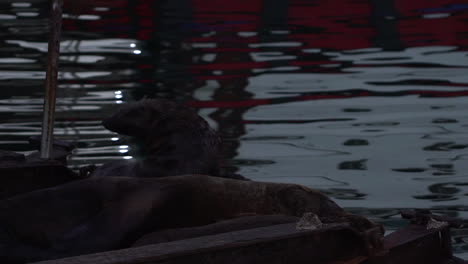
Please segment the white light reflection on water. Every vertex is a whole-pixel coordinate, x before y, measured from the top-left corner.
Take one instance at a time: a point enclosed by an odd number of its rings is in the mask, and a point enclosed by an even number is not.
[[[83,52],[99,52],[100,54],[111,53],[129,53],[130,49],[130,44],[135,43],[135,40],[123,39],[99,39],[97,40],[65,40],[60,43],[61,47],[60,54],[74,53],[78,51]],[[45,53],[47,52],[47,42],[38,42],[18,40],[6,40],[6,43],[19,45],[21,47],[36,50]]]
[[[373,52],[351,51],[333,54],[334,56],[333,60],[340,61],[351,61],[355,64],[380,65],[398,64],[421,63],[449,66],[468,66],[468,51],[457,51],[457,47],[451,46],[427,46],[425,47],[418,47],[408,48],[402,51],[377,51]]]
[[[31,3],[25,2],[19,2],[15,3],[11,3],[11,6],[14,7],[19,8],[23,8],[30,7],[31,5]]]
[[[41,71],[0,71],[0,80],[18,79],[29,80],[34,79],[43,80],[45,77],[45,72]],[[75,72],[77,71],[71,72],[64,72],[59,72],[60,79],[77,79],[75,78],[83,79],[97,77],[105,76],[111,74],[108,72],[97,72],[89,71]]]

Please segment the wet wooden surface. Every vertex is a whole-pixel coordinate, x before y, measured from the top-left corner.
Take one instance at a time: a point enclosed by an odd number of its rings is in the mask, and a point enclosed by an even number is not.
[[[326,263],[353,258],[365,254],[365,244],[359,235],[350,229],[347,224],[334,224],[317,230],[297,231],[295,224],[283,224],[266,227],[232,232],[177,241],[134,248],[99,253],[49,261],[37,262],[36,264],[123,264],[151,264],[212,263],[235,264],[259,264],[263,263],[274,264],[283,264],[287,263],[296,264]]]
[[[447,223],[444,227],[429,229],[424,225],[410,225],[404,228],[398,230],[388,235],[384,239],[384,249],[380,252],[376,252],[375,256],[365,257],[356,257],[344,262],[337,262],[332,264],[413,264],[417,263],[432,264],[467,264],[464,260],[453,257],[452,252],[450,230]]]

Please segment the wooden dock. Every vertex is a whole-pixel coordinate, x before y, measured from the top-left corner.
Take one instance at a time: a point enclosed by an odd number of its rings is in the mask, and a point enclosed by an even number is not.
[[[417,263],[434,264],[467,264],[468,262],[453,257],[450,242],[450,234],[448,224],[438,228],[429,229],[420,225],[411,225],[386,236],[382,248],[369,253],[365,239],[346,224],[334,224],[315,230],[296,230],[296,224],[282,224],[271,226],[232,232],[164,243],[60,259],[38,262],[33,264],[164,264],[255,264],[354,264],[413,264]]]
[[[291,263],[299,264],[306,263],[330,263],[334,261],[341,261],[365,254],[366,250],[364,240],[346,224],[333,224],[321,229],[304,231],[296,229],[296,224],[282,224],[272,226],[225,233],[171,242],[99,253],[49,261],[38,262],[35,264],[125,264],[147,264],[218,263],[231,264],[266,263],[270,264]]]

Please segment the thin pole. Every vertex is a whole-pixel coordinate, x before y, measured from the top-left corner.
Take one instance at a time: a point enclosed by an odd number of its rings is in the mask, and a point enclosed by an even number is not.
[[[56,91],[58,75],[58,61],[60,49],[60,38],[62,22],[62,12],[63,0],[50,0],[50,5],[49,34],[48,51],[47,68],[45,84],[45,93],[43,111],[42,133],[41,142],[40,157],[44,159],[50,159],[50,156],[52,147],[55,109],[56,99]]]

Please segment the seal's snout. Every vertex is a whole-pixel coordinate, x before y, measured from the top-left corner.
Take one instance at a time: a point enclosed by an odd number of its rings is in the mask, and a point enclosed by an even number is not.
[[[111,130],[110,124],[107,118],[103,120],[102,121],[101,123],[106,129]]]
[[[106,118],[102,121],[102,125],[107,129],[114,132],[125,135],[129,136],[140,137],[145,137],[148,130],[150,130],[151,116],[150,117],[151,112],[146,109],[143,104],[139,103],[134,103],[132,104],[123,105],[117,112],[110,116]]]
[[[128,130],[130,124],[126,122],[122,122],[125,120],[121,119],[119,120],[123,120],[118,122],[119,118],[114,116],[112,116],[102,120],[102,125],[107,129],[114,132],[123,134],[128,135],[126,134],[129,132],[125,133],[126,128]]]
[[[116,122],[115,119],[117,119],[113,116],[108,118],[107,118],[102,121],[102,125],[107,129],[114,132],[126,135],[128,135],[129,125],[131,125],[126,122],[122,122],[123,120],[119,122]]]

